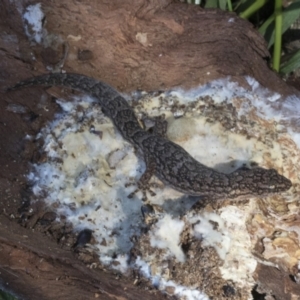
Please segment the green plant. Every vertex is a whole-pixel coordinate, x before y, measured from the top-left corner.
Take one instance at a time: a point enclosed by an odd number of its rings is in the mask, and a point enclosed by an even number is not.
[[[268,49],[273,50],[272,63],[274,70],[283,74],[287,74],[300,67],[300,49],[290,55],[285,55],[282,57],[282,36],[300,16],[300,0],[294,0],[287,7],[283,7],[283,0],[255,0],[257,1],[249,0],[208,0],[204,1],[198,0],[197,4],[199,4],[205,8],[218,8],[236,12],[241,17],[249,20],[257,27],[259,31],[264,37],[268,44]],[[190,4],[193,0],[189,0]],[[282,59],[283,63],[280,63]]]

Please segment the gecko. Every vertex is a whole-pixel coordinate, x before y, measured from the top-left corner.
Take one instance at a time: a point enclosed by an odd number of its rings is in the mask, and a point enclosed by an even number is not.
[[[222,173],[215,170],[202,164],[191,156],[187,151],[177,144],[169,140],[164,136],[155,131],[145,130],[138,120],[132,108],[122,95],[116,90],[107,84],[85,75],[68,73],[53,73],[34,77],[20,82],[7,90],[15,90],[23,87],[38,86],[60,86],[74,89],[89,95],[97,100],[101,107],[104,114],[109,117],[124,139],[140,150],[146,164],[146,169],[140,178],[137,183],[137,190],[132,193],[131,196],[140,189],[144,196],[146,191],[150,191],[149,184],[150,179],[154,175],[166,185],[178,191],[188,195],[215,199],[236,198],[242,198],[250,196],[259,196],[286,191],[292,186],[291,181],[278,173],[275,169],[266,169],[261,167],[249,168],[243,167],[234,171],[229,174]]]

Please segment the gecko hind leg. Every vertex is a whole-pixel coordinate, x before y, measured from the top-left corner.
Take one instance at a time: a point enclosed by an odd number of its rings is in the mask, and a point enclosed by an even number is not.
[[[150,187],[156,187],[158,186],[157,183],[151,183],[149,182],[152,176],[154,175],[156,167],[155,161],[150,161],[152,162],[148,162],[146,166],[146,170],[142,175],[137,184],[137,189],[136,189],[131,193],[128,196],[128,198],[132,198],[138,191],[141,191],[143,195],[142,200],[145,201],[147,200],[147,196],[146,192],[148,191],[151,196],[155,196],[156,195],[154,191],[152,191]],[[125,185],[127,187],[133,184],[130,183]]]

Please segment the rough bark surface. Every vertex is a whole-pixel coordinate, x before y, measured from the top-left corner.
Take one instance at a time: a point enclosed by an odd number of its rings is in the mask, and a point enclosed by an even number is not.
[[[48,240],[39,232],[23,228],[18,224],[1,215],[0,218],[0,242],[1,254],[0,258],[1,272],[1,277],[4,286],[16,292],[19,297],[32,300],[39,299],[74,299],[75,294],[77,299],[91,299],[95,298],[104,299],[141,299],[141,294],[146,299],[165,299],[165,297],[154,292],[154,294],[136,288],[132,283],[125,279],[121,280],[116,279],[117,276],[110,272],[100,272],[88,268],[81,262],[76,259],[72,252],[64,250],[54,243]]]
[[[28,211],[30,196],[24,175],[28,172],[30,162],[35,159],[38,144],[25,139],[26,134],[36,136],[43,124],[52,118],[57,106],[51,99],[45,99],[45,105],[41,106],[37,101],[42,89],[31,89],[6,95],[4,89],[21,79],[47,72],[46,67],[55,66],[61,59],[67,42],[69,50],[63,69],[67,71],[85,74],[105,81],[121,91],[146,90],[160,90],[177,86],[189,88],[228,76],[242,85],[247,85],[243,76],[248,75],[253,77],[264,86],[282,94],[290,94],[295,92],[268,68],[267,62],[269,55],[264,41],[248,22],[239,18],[234,14],[216,10],[206,10],[168,0],[77,1],[67,0],[39,1],[46,16],[45,28],[53,38],[48,47],[35,44],[29,41],[25,34],[21,14],[32,1],[14,1],[2,0],[0,15],[1,38],[0,43],[0,69],[1,87],[0,110],[0,198],[0,267],[2,284],[18,293],[26,299],[74,299],[74,295],[79,299],[164,299],[169,298],[143,285],[137,287],[132,284],[133,280],[117,279],[112,272],[87,269],[70,250],[61,249],[56,242],[56,238],[34,229],[42,209],[36,208],[33,213]],[[19,104],[26,108],[24,113],[12,113],[6,109],[10,103]]]

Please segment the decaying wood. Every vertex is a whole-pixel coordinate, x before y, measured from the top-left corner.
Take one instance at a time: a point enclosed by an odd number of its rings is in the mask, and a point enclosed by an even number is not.
[[[1,90],[24,78],[47,72],[46,67],[55,67],[61,60],[67,47],[68,51],[63,70],[80,73],[100,79],[122,91],[167,89],[178,86],[188,88],[204,84],[212,80],[229,76],[242,85],[247,85],[244,76],[248,75],[253,77],[264,86],[285,95],[293,92],[267,65],[269,55],[264,40],[247,21],[240,19],[234,14],[216,10],[206,10],[168,0],[154,0],[82,1],[68,0],[40,1],[46,17],[45,28],[54,39],[47,45],[37,45],[29,41],[24,33],[24,27],[21,15],[30,1],[16,1],[2,0],[0,15],[1,36],[0,45],[0,62]],[[1,149],[0,192],[1,197],[0,236],[0,271],[3,284],[9,283],[8,287],[27,299],[74,299],[74,295],[79,299],[162,299],[166,297],[155,291],[150,292],[140,287],[135,287],[130,280],[116,279],[114,273],[88,269],[69,251],[60,249],[54,240],[39,232],[21,226],[29,199],[27,192],[27,185],[24,175],[28,170],[28,164],[36,154],[37,144],[23,138],[27,134],[34,136],[47,120],[51,119],[57,107],[54,101],[48,99],[44,108],[36,104],[37,94],[42,90],[25,90],[12,95],[2,94],[0,102],[0,145]],[[25,113],[15,114],[7,111],[8,103],[18,103],[26,108]]]

